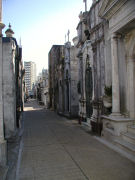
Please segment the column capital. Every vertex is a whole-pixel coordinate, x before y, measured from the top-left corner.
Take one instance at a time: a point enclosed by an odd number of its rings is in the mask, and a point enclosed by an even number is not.
[[[135,55],[131,55],[130,57],[130,55],[126,55],[126,58],[127,62],[135,62]]]
[[[117,40],[118,39],[122,38],[122,34],[118,33],[112,33],[111,35],[111,39]]]

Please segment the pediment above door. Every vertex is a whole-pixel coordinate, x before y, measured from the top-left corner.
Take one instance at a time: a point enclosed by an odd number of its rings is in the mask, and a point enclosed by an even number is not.
[[[101,7],[99,11],[99,15],[100,17],[105,19],[108,20],[125,4],[126,1],[129,1],[127,0],[104,0],[102,3]]]

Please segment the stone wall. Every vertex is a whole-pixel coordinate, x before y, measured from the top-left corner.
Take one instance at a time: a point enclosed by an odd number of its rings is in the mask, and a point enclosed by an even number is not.
[[[16,128],[16,85],[15,68],[15,54],[16,48],[15,43],[12,39],[8,38],[4,38],[6,39],[3,39],[3,91],[4,109],[4,115],[5,133],[5,137],[8,138],[12,136],[15,132]]]
[[[78,97],[77,93],[78,73],[78,64],[76,56],[76,48],[71,46],[71,42],[67,42],[64,46],[54,45],[50,51],[49,56],[49,85],[51,108],[55,110],[60,114],[70,117],[77,117],[78,115]]]

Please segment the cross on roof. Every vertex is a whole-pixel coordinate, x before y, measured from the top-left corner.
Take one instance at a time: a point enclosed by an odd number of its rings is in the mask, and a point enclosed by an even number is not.
[[[70,32],[69,29],[67,34],[68,38],[68,42],[69,42],[69,38]]]
[[[85,13],[87,10],[87,0],[83,0],[83,1],[85,4]]]
[[[66,42],[66,33],[65,35],[65,44]]]

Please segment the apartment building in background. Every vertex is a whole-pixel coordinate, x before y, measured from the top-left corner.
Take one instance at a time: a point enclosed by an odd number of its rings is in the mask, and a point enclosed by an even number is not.
[[[29,61],[28,62],[26,61],[24,62],[25,74],[25,85],[28,91],[29,95],[32,93],[33,84],[37,83],[36,82],[36,66],[35,62]]]

